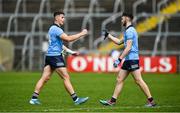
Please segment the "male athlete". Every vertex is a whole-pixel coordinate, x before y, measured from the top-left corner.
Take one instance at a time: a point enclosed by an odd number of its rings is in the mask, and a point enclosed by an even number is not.
[[[29,103],[34,105],[37,104],[41,104],[38,98],[40,92],[45,83],[49,80],[53,72],[56,71],[61,78],[63,79],[65,88],[66,90],[71,96],[76,106],[77,105],[82,104],[88,100],[88,97],[83,98],[79,98],[75,92],[71,83],[69,74],[68,74],[64,60],[63,61],[62,50],[64,49],[72,54],[76,54],[77,53],[70,50],[63,45],[63,40],[69,42],[76,40],[83,36],[84,36],[88,33],[86,29],[83,29],[80,33],[73,35],[69,35],[65,34],[61,27],[64,24],[65,20],[64,13],[60,11],[56,11],[58,12],[54,12],[54,24],[50,26],[48,33],[49,35],[49,46],[46,55],[45,60],[45,64],[44,69],[42,75],[40,79],[37,83],[35,87],[35,89],[31,99],[29,102]]]
[[[104,33],[105,39],[107,37],[113,41],[114,43],[119,45],[124,43],[125,48],[122,53],[116,61],[115,59],[113,66],[116,67],[121,63],[122,59],[125,59],[125,61],[124,61],[117,77],[117,81],[114,92],[110,100],[100,100],[100,102],[101,104],[111,106],[115,104],[119,94],[120,94],[125,80],[129,74],[130,73],[132,74],[134,79],[137,84],[141,89],[143,91],[147,98],[148,103],[145,105],[148,107],[152,107],[156,105],[151,94],[147,85],[144,81],[141,76],[141,73],[139,67],[139,60],[138,39],[138,35],[135,29],[132,24],[133,17],[131,14],[123,13],[121,19],[122,25],[125,27],[125,31],[122,39],[119,39],[113,36],[106,31],[108,30],[103,31]]]

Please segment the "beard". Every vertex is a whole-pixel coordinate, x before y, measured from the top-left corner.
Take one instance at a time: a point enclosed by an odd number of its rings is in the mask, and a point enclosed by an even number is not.
[[[124,28],[126,26],[126,22],[124,22],[123,24]]]

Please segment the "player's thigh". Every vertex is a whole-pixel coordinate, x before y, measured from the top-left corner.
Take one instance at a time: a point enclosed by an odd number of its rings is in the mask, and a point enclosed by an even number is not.
[[[131,72],[135,81],[139,81],[142,80],[141,72],[140,69],[136,69],[138,70],[135,70]]]
[[[129,73],[129,71],[121,69],[120,70],[117,77],[117,81],[124,81],[127,77]]]
[[[54,70],[48,65],[46,65],[43,70],[42,74],[42,78],[45,79],[49,79],[52,74]]]
[[[65,67],[58,67],[60,68],[56,68],[56,71],[61,78],[64,79],[69,78],[69,73],[68,75],[67,68]]]

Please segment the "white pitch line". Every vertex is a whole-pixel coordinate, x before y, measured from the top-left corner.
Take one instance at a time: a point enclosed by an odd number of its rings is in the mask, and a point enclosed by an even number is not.
[[[108,109],[110,110],[125,109],[143,109],[141,108],[149,109],[164,108],[170,108],[179,107],[180,109],[180,105],[175,106],[169,105],[161,105],[163,106],[158,105],[158,106],[150,108],[143,106],[121,106],[117,107],[115,106],[109,106],[95,107],[91,107],[87,108],[89,107],[78,108],[74,108],[58,109],[46,109],[42,111],[32,112],[34,111],[27,110],[29,111],[25,111],[9,112],[3,112],[2,113],[18,113],[22,112],[27,113],[34,113],[49,112],[65,112],[67,113],[70,112],[68,113],[72,112],[76,112],[80,110],[85,110],[80,112],[83,112],[81,113],[89,112],[93,112],[93,110],[108,110]],[[97,112],[99,111],[93,113],[98,113],[102,111]],[[108,112],[104,111],[104,113],[106,113]],[[2,112],[1,111],[0,112],[0,113]],[[159,112],[158,110],[157,112]],[[165,113],[164,111],[163,113]]]
[[[74,108],[60,109],[49,109],[44,111],[72,111],[85,110],[89,111],[96,110],[104,110],[111,109],[109,110],[118,109],[135,109],[133,108],[138,109],[146,108],[149,109],[164,108],[169,108],[180,107],[180,105],[178,106],[164,105],[160,106],[152,107],[151,108],[143,106],[122,106],[118,107],[112,106],[96,107],[88,108],[85,107],[81,108]]]

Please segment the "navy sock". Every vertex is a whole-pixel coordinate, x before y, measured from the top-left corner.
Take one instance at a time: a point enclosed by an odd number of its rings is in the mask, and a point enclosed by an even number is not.
[[[153,100],[153,98],[151,97],[147,99],[149,100],[147,101],[152,102]]]
[[[113,97],[112,97],[110,101],[112,102],[116,102],[117,99]]]
[[[78,98],[76,94],[77,93],[73,93],[72,95],[71,93],[71,96],[74,102],[75,100],[76,102],[77,97]]]
[[[37,99],[39,95],[38,93],[34,92],[32,96],[32,99]]]

